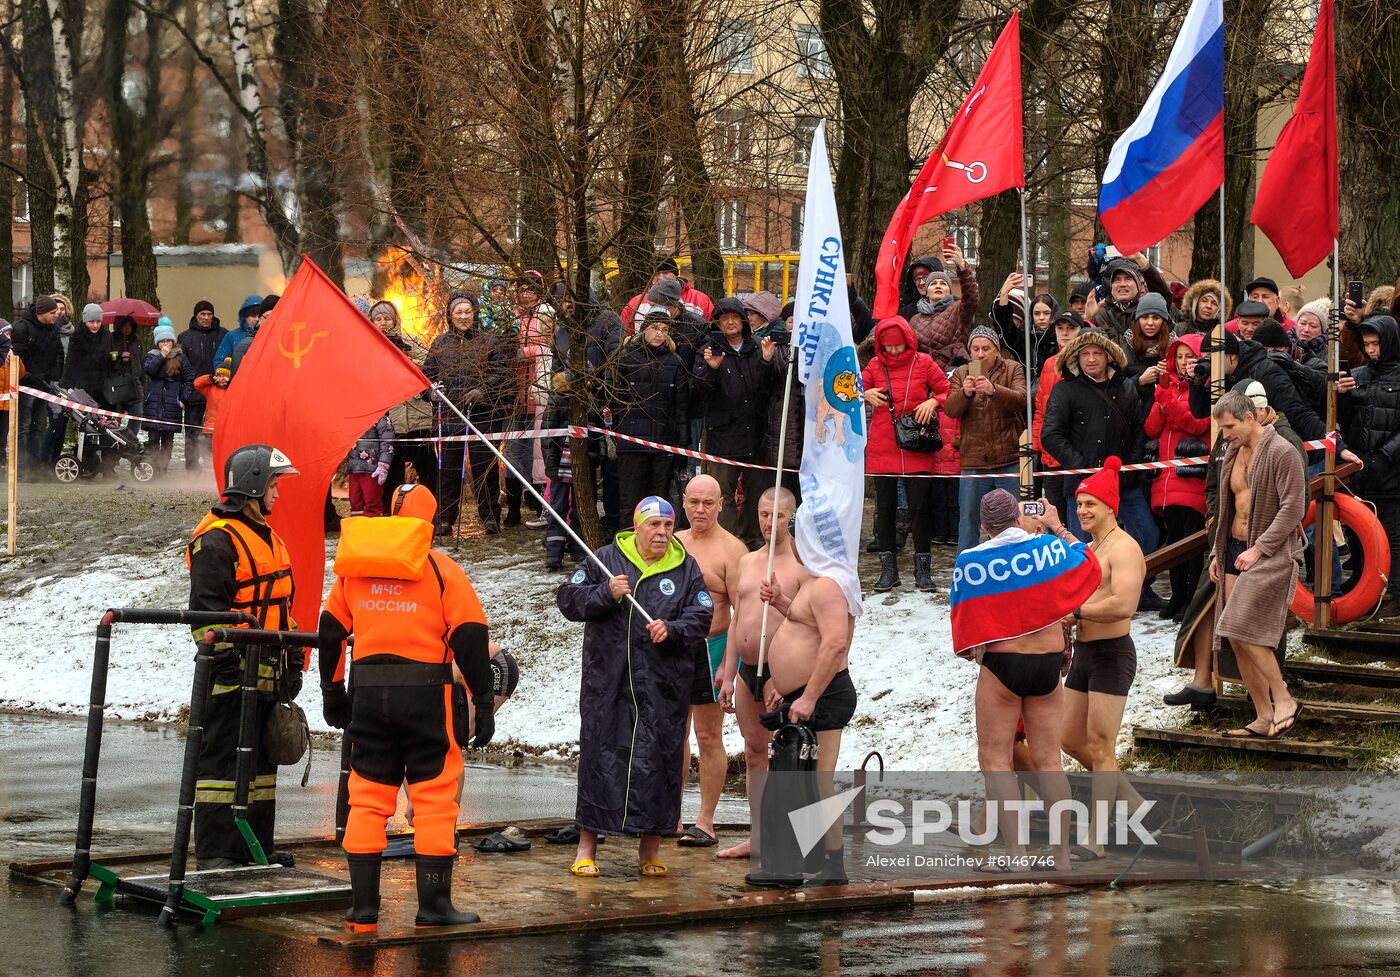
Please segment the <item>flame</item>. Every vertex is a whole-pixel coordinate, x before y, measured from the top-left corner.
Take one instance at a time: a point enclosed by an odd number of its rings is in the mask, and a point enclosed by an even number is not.
[[[440,289],[422,273],[420,266],[411,253],[401,248],[394,247],[389,249],[378,261],[385,276],[381,298],[394,304],[399,312],[402,332],[412,336],[426,346],[442,331],[443,316]]]

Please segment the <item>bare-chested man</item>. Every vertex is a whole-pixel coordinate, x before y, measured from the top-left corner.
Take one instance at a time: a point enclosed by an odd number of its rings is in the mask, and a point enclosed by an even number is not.
[[[714,614],[703,655],[697,656],[695,678],[692,688],[690,718],[699,754],[700,806],[694,826],[684,830],[678,844],[687,847],[715,846],[714,815],[723,788],[728,760],[723,741],[723,715],[718,694],[730,622],[730,610],[738,586],[740,561],[748,554],[745,545],[718,523],[724,499],[719,482],[711,476],[702,474],[688,481],[682,501],[690,527],[675,534],[700,567],[714,604]],[[683,785],[690,766],[690,739],[685,737]]]
[[[833,578],[809,575],[793,594],[783,590],[781,580],[765,581],[760,587],[760,597],[786,618],[773,636],[768,651],[770,678],[764,688],[766,710],[770,712],[786,707],[788,722],[808,724],[817,736],[818,750],[816,766],[818,791],[824,796],[832,794],[831,775],[837,764],[842,733],[856,710],[857,694],[848,670],[849,650],[855,622],[842,589]],[[842,848],[843,828],[840,818],[828,829],[825,840],[825,866],[817,875],[826,884],[846,881]]]
[[[1101,811],[1109,812],[1117,799],[1136,807],[1143,800],[1117,766],[1116,745],[1129,690],[1136,673],[1136,651],[1130,634],[1131,620],[1136,612],[1146,571],[1144,556],[1138,544],[1117,522],[1120,459],[1110,456],[1101,470],[1080,483],[1075,493],[1080,527],[1091,535],[1090,549],[1098,559],[1102,575],[1098,590],[1065,621],[1076,626],[1073,658],[1064,683],[1066,698],[1061,747],[1093,775],[1089,845],[1074,847],[1072,858],[1090,861],[1103,855],[1095,816]],[[1045,525],[1071,539],[1057,518],[1046,512]]]
[[[736,713],[745,744],[746,782],[751,814],[751,838],[717,853],[719,858],[749,858],[757,839],[757,823],[753,800],[761,793],[763,773],[767,771],[767,752],[772,733],[760,724],[761,703],[754,697],[764,602],[758,593],[768,571],[768,542],[776,538],[773,574],[785,592],[795,594],[809,574],[796,557],[789,525],[796,507],[793,495],[785,488],[776,493],[770,488],[762,494],[758,507],[759,524],[766,545],[740,560],[727,648],[720,676],[720,701],[725,711]],[[778,608],[770,606],[767,623],[768,645],[784,619]]]
[[[1215,640],[1229,639],[1243,681],[1257,713],[1253,722],[1228,732],[1226,736],[1278,738],[1296,725],[1301,708],[1284,681],[1273,651],[1284,635],[1287,619],[1285,596],[1293,592],[1296,579],[1295,541],[1307,503],[1307,486],[1301,458],[1270,425],[1261,424],[1255,404],[1243,394],[1234,390],[1221,397],[1213,411],[1222,436],[1230,443],[1220,467],[1220,505],[1209,571],[1217,584]]]

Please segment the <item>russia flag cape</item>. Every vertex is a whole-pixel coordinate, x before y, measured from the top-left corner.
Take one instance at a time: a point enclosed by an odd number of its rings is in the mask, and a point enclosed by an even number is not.
[[[1224,34],[1222,0],[1193,0],[1162,74],[1137,118],[1113,145],[1102,181],[1098,210],[1103,225],[1115,247],[1127,255],[1155,245],[1188,221],[1224,181]]]
[[[987,543],[960,553],[956,558],[950,602],[954,654],[968,658],[977,646],[1024,636],[1048,627],[1076,610],[1095,592],[1101,580],[1101,568],[1095,556],[1083,542],[1068,543],[1056,536],[1031,534],[1012,528]]]

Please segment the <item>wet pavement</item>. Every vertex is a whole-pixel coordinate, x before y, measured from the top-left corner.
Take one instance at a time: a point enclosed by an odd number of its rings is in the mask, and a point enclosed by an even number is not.
[[[624,931],[598,931],[366,950],[321,946],[240,927],[156,929],[152,915],[94,908],[89,889],[74,910],[58,908],[55,889],[7,878],[0,886],[0,914],[6,933],[0,975],[89,975],[104,972],[231,977],[269,971],[312,977],[324,975],[509,974],[788,975],[800,973],[1037,975],[1082,974],[1400,974],[1400,889],[1388,883],[1337,882],[1278,885],[1235,883],[1149,885],[1117,890],[1098,888],[1045,898],[1010,898],[871,909],[833,916],[789,915],[755,921]],[[6,860],[66,856],[71,850],[83,726],[71,720],[0,716],[0,848]],[[169,842],[181,736],[171,728],[112,724],[105,737],[98,849],[153,847]],[[546,766],[496,767],[473,765],[464,820],[522,819],[565,813],[573,806],[569,770]],[[284,776],[279,821],[288,835],[328,831],[336,764],[330,751],[317,751],[309,789]],[[535,884],[532,878],[500,870],[474,896],[488,907],[505,886]],[[633,854],[611,841],[602,848],[623,876],[633,870]],[[640,890],[642,883],[618,877],[613,883]]]

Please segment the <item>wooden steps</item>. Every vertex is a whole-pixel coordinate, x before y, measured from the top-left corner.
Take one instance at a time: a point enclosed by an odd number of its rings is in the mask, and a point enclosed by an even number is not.
[[[1374,659],[1400,661],[1400,623],[1377,622],[1366,629],[1306,629],[1303,633],[1302,640],[1305,644],[1332,652],[1359,654]]]
[[[1152,745],[1167,749],[1186,748],[1209,748],[1250,753],[1266,758],[1330,766],[1361,767],[1374,758],[1373,751],[1332,741],[1310,741],[1284,736],[1273,740],[1262,738],[1226,738],[1219,732],[1188,729],[1176,729],[1166,730],[1135,726],[1133,732],[1135,743]],[[1306,713],[1302,721],[1306,723],[1308,719]]]
[[[1289,660],[1284,663],[1283,670],[1286,679],[1315,683],[1331,683],[1348,684],[1372,688],[1400,688],[1400,668],[1352,665],[1327,662]]]
[[[1331,702],[1298,697],[1304,711],[1302,722],[1313,720],[1329,722],[1400,724],[1400,707],[1369,704]],[[1241,712],[1253,712],[1253,705],[1246,696],[1218,696],[1215,708]]]

